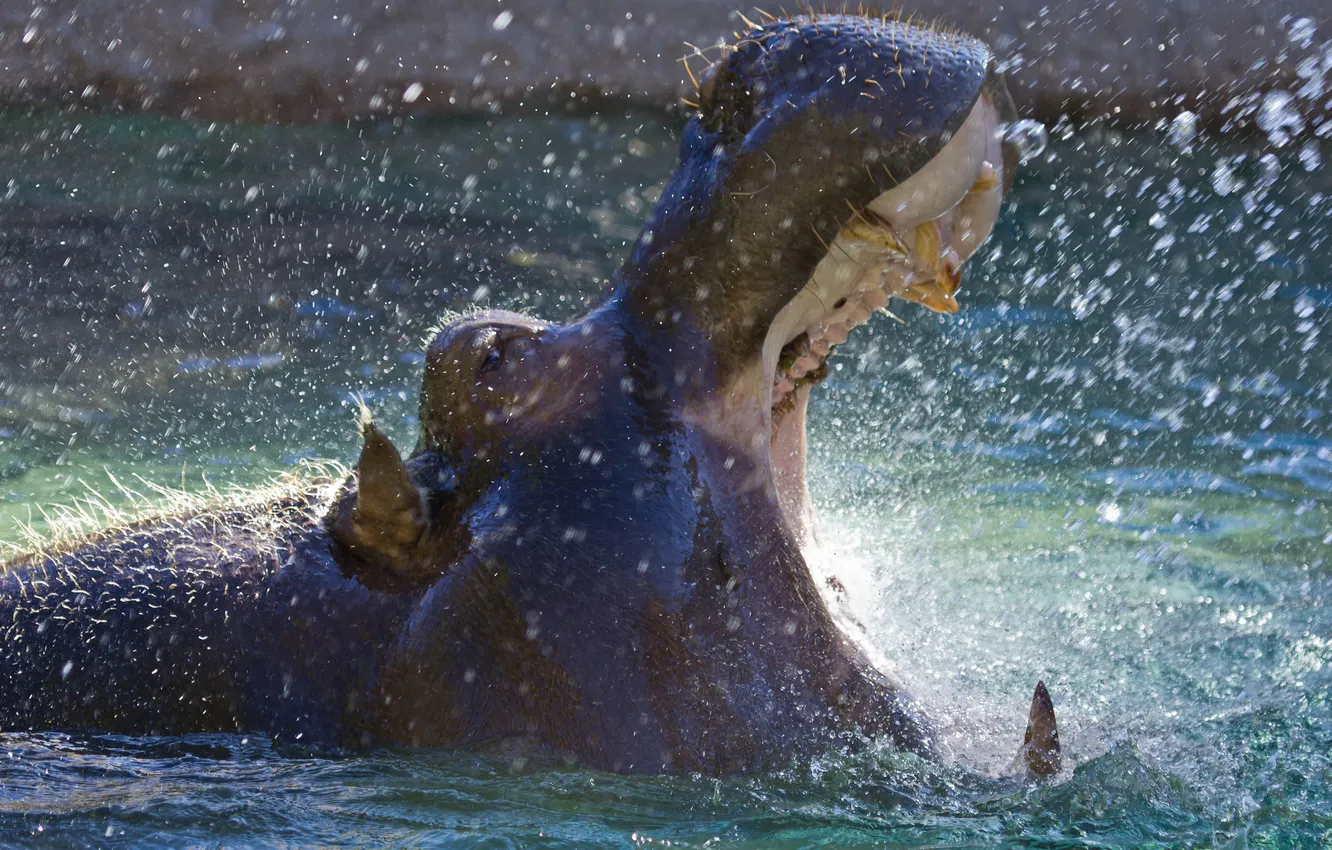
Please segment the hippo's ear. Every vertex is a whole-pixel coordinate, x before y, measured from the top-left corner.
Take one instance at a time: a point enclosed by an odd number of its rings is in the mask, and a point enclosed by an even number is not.
[[[360,560],[373,569],[389,573],[383,579],[420,579],[429,569],[426,541],[429,523],[424,495],[414,484],[396,447],[366,416],[360,425],[364,442],[356,468],[356,484],[354,488],[349,485],[330,515],[330,529],[335,539]]]

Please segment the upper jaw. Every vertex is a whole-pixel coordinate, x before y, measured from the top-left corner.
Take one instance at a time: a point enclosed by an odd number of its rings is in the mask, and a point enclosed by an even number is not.
[[[832,347],[845,341],[852,330],[886,307],[890,297],[916,302],[938,312],[955,312],[963,263],[973,255],[994,228],[1006,183],[1002,110],[988,95],[982,95],[947,145],[919,171],[893,189],[878,196],[862,209],[848,208],[846,221],[803,289],[779,311],[766,336],[763,349],[763,374],[773,376],[771,405],[778,406],[799,386],[818,376]]]
[[[679,164],[625,266],[616,274],[615,297],[640,321],[646,334],[673,337],[682,323],[715,341],[724,380],[760,349],[773,318],[808,282],[812,271],[847,224],[851,208],[864,214],[879,195],[910,180],[956,135],[980,97],[1003,85],[989,50],[975,39],[892,20],[817,15],[758,26],[725,50],[700,91],[699,111],[684,128]]]

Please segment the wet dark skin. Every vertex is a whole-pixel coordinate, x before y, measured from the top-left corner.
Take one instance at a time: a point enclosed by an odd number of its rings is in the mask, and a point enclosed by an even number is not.
[[[591,766],[625,772],[734,773],[816,753],[843,739],[884,738],[925,757],[936,754],[935,736],[915,703],[836,625],[801,553],[802,528],[777,495],[772,458],[786,410],[802,410],[818,372],[774,403],[771,352],[798,344],[772,335],[776,323],[852,220],[874,220],[869,205],[920,171],[981,111],[1008,123],[1015,113],[988,49],[972,39],[890,21],[833,16],[764,23],[722,54],[701,81],[698,112],[685,128],[679,166],[603,305],[565,327],[499,311],[446,323],[429,346],[421,395],[419,442],[406,458],[367,419],[357,472],[344,483],[251,506],[156,519],[11,563],[0,581],[0,729],[90,728],[132,734],[243,730],[318,745],[452,746],[515,737],[533,738]],[[1025,763],[1059,767],[1052,707],[1042,687],[1032,715]],[[1002,171],[1001,195],[1017,161],[1009,148],[976,181]]]

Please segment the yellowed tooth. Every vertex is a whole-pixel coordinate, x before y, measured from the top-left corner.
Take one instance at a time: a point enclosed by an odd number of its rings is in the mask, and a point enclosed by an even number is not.
[[[999,182],[999,178],[998,173],[993,164],[988,161],[982,161],[977,179],[970,191],[977,192],[987,192],[992,190],[998,186]]]
[[[843,235],[849,240],[862,242],[888,249],[903,256],[907,255],[908,251],[888,225],[869,221],[861,217],[855,217],[843,228]]]
[[[958,312],[960,306],[956,299],[950,294],[944,293],[934,288],[920,303],[928,308],[937,312],[952,314]]]
[[[858,210],[848,201],[853,216],[843,229],[843,235],[850,240],[859,241],[887,248],[904,256],[908,255],[908,250],[898,237],[892,225],[875,212],[867,208]]]
[[[911,286],[901,297],[906,300],[913,301],[937,312],[946,313],[956,313],[959,308],[959,304],[951,294],[942,290],[936,281]]]
[[[937,222],[929,221],[917,227],[915,233],[915,251],[917,256],[927,267],[932,269],[938,267],[942,246],[942,237]]]
[[[956,292],[961,282],[961,273],[960,266],[952,262],[941,262],[935,269],[935,283],[944,294],[950,296]]]

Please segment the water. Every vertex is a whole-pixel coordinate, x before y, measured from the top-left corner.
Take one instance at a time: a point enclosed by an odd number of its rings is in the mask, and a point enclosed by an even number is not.
[[[898,304],[904,324],[878,318],[841,349],[812,409],[812,488],[824,522],[815,567],[839,577],[875,648],[931,706],[952,756],[939,766],[884,751],[831,755],[754,777],[623,778],[509,748],[323,757],[232,735],[150,740],[49,734],[0,737],[0,841],[15,846],[1000,846],[1324,847],[1332,843],[1332,271],[1332,176],[1318,143],[1242,145],[1175,129],[1158,137],[1055,131],[1049,148],[1026,165],[997,233],[968,271],[961,314],[944,318]],[[411,443],[423,339],[443,312],[482,303],[568,319],[596,298],[674,162],[677,119],[645,112],[594,119],[521,116],[308,128],[210,127],[144,116],[4,112],[0,121],[0,372],[0,541],[12,544],[106,514],[162,503],[161,489],[250,487],[319,457],[348,462],[355,455],[355,399],[364,397],[396,440]],[[1053,786],[1031,787],[1005,776],[1037,677],[1052,687],[1071,770]]]

